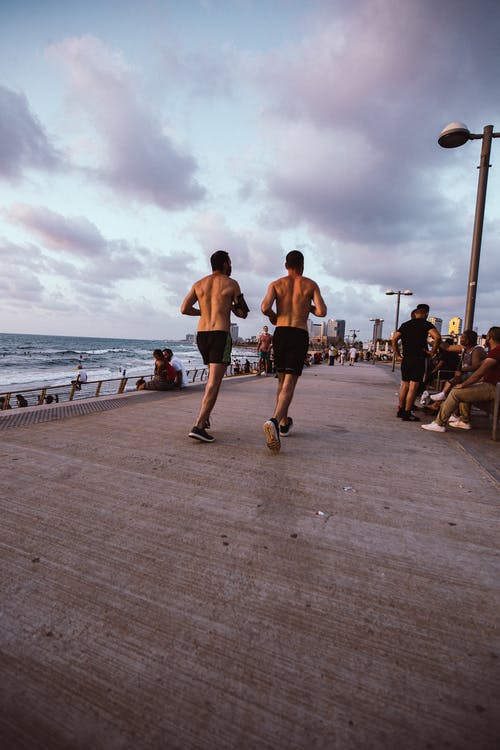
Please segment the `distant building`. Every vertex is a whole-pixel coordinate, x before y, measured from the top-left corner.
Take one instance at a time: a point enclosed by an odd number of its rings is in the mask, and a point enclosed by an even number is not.
[[[378,340],[383,338],[383,324],[384,320],[376,318],[373,322],[373,345]]]
[[[450,319],[448,326],[448,334],[453,335],[460,335],[462,332],[462,319],[459,317],[454,317]]]
[[[429,317],[429,322],[431,322],[435,327],[440,334],[442,330],[442,324],[443,322],[441,318],[435,317]]]
[[[341,320],[329,319],[326,325],[326,334],[330,339],[334,339],[338,338],[344,341],[345,335],[345,320]]]
[[[237,342],[239,338],[239,327],[236,323],[231,323],[230,332],[231,338],[233,342]]]
[[[192,344],[195,342],[195,334],[186,334],[185,339],[186,342]]]

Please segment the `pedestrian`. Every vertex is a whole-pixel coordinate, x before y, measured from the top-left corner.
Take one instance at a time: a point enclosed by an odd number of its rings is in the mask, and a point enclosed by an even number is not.
[[[440,336],[434,325],[426,320],[427,314],[423,306],[418,306],[412,313],[412,318],[402,324],[392,337],[392,348],[397,359],[401,361],[401,375],[402,379],[399,396],[399,404],[397,414],[404,421],[421,421],[418,417],[411,413],[420,384],[424,377],[427,359],[434,356],[440,344]],[[429,336],[432,338],[433,344],[431,351],[428,350],[427,340]],[[399,343],[401,339],[403,352],[402,357],[399,351]]]
[[[278,380],[276,405],[273,416],[263,424],[267,447],[276,454],[280,449],[280,436],[288,436],[293,423],[293,419],[287,415],[294,393],[298,378],[301,375],[309,344],[307,321],[310,312],[318,317],[325,317],[327,309],[316,282],[303,276],[304,258],[300,251],[292,251],[287,254],[285,265],[288,274],[270,283],[261,307],[262,313],[268,317],[271,323],[276,326],[273,337],[273,345],[275,364]],[[272,308],[276,302],[276,311]]]
[[[210,416],[216,402],[223,377],[231,360],[230,316],[232,311],[238,318],[246,318],[249,310],[238,283],[230,278],[232,270],[229,254],[225,251],[219,250],[210,257],[212,274],[196,281],[181,305],[181,314],[200,317],[197,332],[197,345],[203,359],[204,364],[208,366],[209,374],[196,424],[189,433],[189,437],[204,442],[213,442],[215,438],[206,431],[210,426]]]
[[[263,371],[266,376],[270,373],[270,364],[273,339],[272,335],[268,331],[268,326],[264,325],[261,333],[257,341],[258,365],[258,371],[257,375],[260,376]]]

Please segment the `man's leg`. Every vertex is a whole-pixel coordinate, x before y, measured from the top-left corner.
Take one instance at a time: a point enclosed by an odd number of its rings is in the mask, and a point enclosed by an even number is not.
[[[406,408],[406,397],[408,392],[409,386],[409,381],[402,381],[401,383],[399,395],[399,411],[404,411]]]
[[[276,405],[273,417],[280,424],[286,425],[288,417],[288,409],[292,400],[299,375],[295,375],[287,373],[278,373],[278,384]]]
[[[227,368],[227,365],[219,363],[216,364],[212,363],[209,366],[209,374],[196,425],[199,429],[204,429],[206,425],[217,399],[221,383]]]
[[[413,408],[414,402],[416,398],[418,389],[419,389],[420,383],[419,381],[409,381],[408,388],[405,401],[405,409],[408,413]]]
[[[461,419],[467,423],[469,419],[467,412],[471,404],[477,401],[485,401],[494,400],[495,392],[495,386],[489,383],[478,383],[467,387],[458,389],[453,388],[446,399],[442,404],[438,415],[435,421],[441,426],[445,426],[453,412],[459,407]]]

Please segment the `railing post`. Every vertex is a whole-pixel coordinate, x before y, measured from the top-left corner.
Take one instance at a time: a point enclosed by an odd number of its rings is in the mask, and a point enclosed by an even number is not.
[[[95,395],[97,397],[99,396],[102,384],[102,380],[100,380],[99,382],[98,380],[98,384],[96,388]]]
[[[121,379],[120,385],[118,390],[118,394],[122,394],[125,388],[128,378],[126,377]]]
[[[73,400],[74,394],[76,390],[76,386],[77,385],[73,384],[70,392],[69,399],[67,400],[71,401]]]

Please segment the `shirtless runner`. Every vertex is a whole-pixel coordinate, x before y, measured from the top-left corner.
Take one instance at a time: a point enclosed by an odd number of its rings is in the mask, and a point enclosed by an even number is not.
[[[285,266],[289,274],[272,282],[269,286],[261,307],[262,313],[268,317],[271,323],[276,326],[273,338],[275,365],[278,377],[278,384],[276,405],[273,415],[264,425],[267,446],[274,454],[280,451],[280,436],[287,436],[294,422],[287,414],[293,397],[298,378],[301,374],[308,348],[309,340],[307,322],[309,312],[321,318],[326,315],[327,309],[316,282],[303,276],[304,258],[300,251],[293,251],[287,254]],[[276,313],[272,308],[276,300]]]
[[[230,278],[232,268],[229,254],[225,251],[217,251],[210,257],[212,273],[196,282],[182,303],[181,313],[187,315],[200,316],[197,331],[197,344],[205,364],[209,369],[209,374],[197,421],[188,436],[203,442],[213,442],[215,438],[206,431],[210,424],[210,415],[216,402],[222,380],[228,365],[231,361],[230,315],[232,311],[237,317],[246,318],[249,311],[238,283]]]

